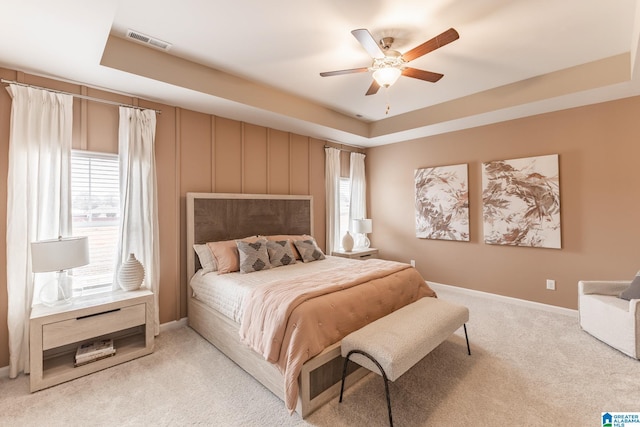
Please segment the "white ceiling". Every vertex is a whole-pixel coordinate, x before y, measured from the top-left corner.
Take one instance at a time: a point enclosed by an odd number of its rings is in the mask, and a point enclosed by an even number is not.
[[[15,0],[4,2],[0,16],[0,66],[103,88],[216,115],[349,144],[374,146],[533,114],[640,94],[640,85],[634,75],[640,21],[635,0],[353,0],[239,0],[121,0],[88,1],[84,0]],[[459,31],[460,39],[409,63],[413,67],[445,74],[438,83],[429,83],[403,76],[395,85],[372,96],[364,96],[371,82],[370,72],[321,78],[318,72],[370,66],[371,58],[349,31],[366,27],[376,39],[390,35],[396,39],[393,48],[403,53],[451,27]],[[129,28],[173,44],[170,51],[161,54],[165,60],[188,60],[222,72],[209,74],[211,90],[192,85],[187,74],[167,78],[155,77],[158,70],[144,69],[144,64],[112,65],[102,55],[115,38],[123,37]],[[228,83],[228,74],[235,76],[233,89],[214,87],[220,74],[219,87]],[[277,105],[275,98],[287,99],[291,109]],[[249,98],[237,87],[254,92],[255,99]]]

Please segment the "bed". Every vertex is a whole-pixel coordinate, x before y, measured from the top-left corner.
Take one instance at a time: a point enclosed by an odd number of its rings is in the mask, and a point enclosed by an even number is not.
[[[340,350],[340,338],[367,321],[372,321],[384,315],[375,310],[394,310],[425,296],[436,296],[414,269],[404,264],[376,260],[360,261],[327,256],[319,262],[301,262],[250,274],[232,273],[226,274],[204,273],[192,245],[243,239],[249,236],[313,236],[313,201],[311,196],[288,196],[205,193],[187,193],[187,271],[189,279],[188,320],[190,326],[277,396],[284,401],[289,410],[295,410],[304,418],[339,393],[342,365]],[[314,314],[305,315],[300,307],[285,316],[291,316],[292,327],[274,328],[283,340],[282,349],[252,349],[248,344],[257,345],[250,339],[263,333],[253,334],[245,325],[259,324],[259,320],[247,321],[247,316],[267,310],[268,305],[261,302],[273,297],[272,286],[300,288],[302,283],[311,288],[334,276],[336,292],[322,290],[315,298],[306,297],[299,305]],[[358,302],[366,298],[372,298],[365,313],[345,327],[345,323],[331,324],[338,315],[324,313],[334,308],[347,317],[357,317],[343,302],[344,297]],[[221,302],[207,295],[208,291],[234,287],[234,275],[245,284],[228,293]],[[348,387],[369,372],[352,365],[346,383]],[[366,279],[347,280],[346,268],[367,271]],[[397,288],[399,282],[412,282],[396,301],[389,297],[391,290]],[[313,335],[314,343],[299,355],[300,341]],[[262,295],[258,301],[251,304],[246,303],[248,293]],[[325,325],[330,332],[315,331],[316,325]],[[374,290],[383,289],[379,296],[373,294]],[[238,305],[240,301],[246,301],[241,310]],[[393,278],[386,270],[393,269]],[[370,308],[379,305],[383,308]]]

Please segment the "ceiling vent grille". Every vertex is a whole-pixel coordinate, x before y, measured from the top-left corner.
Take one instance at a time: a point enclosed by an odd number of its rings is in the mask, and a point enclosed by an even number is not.
[[[172,45],[171,44],[136,31],[129,29],[127,32],[126,37],[140,43],[154,47],[165,51],[170,49]]]

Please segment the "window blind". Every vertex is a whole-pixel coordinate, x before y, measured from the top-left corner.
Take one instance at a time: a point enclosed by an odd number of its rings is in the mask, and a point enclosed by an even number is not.
[[[119,171],[118,156],[113,154],[89,152],[81,150],[72,150],[71,168],[72,172],[71,180],[72,186],[72,224],[74,236],[89,236],[90,264],[86,266],[74,269],[74,288],[83,293],[88,293],[92,291],[109,290],[113,279],[120,216]]]

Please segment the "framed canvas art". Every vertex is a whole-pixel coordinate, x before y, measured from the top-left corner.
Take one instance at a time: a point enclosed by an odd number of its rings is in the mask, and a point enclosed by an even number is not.
[[[483,163],[482,185],[484,242],[490,244],[551,248],[561,248],[560,194],[558,158],[558,154],[509,160],[502,160]]]
[[[416,237],[420,238],[462,241],[469,241],[469,214],[468,191],[468,180],[467,163],[458,165],[416,169],[415,174],[415,205]]]

